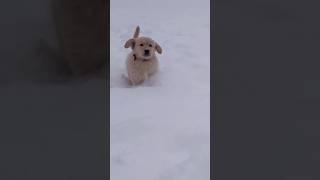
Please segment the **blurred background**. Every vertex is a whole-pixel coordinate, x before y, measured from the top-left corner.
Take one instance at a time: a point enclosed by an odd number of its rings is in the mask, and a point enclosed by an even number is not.
[[[5,0],[0,2],[0,124],[0,179],[17,179],[50,180],[59,179],[63,180],[70,179],[107,179],[108,150],[106,147],[108,143],[107,133],[108,105],[108,92],[105,79],[91,79],[87,81],[72,81],[64,84],[66,76],[61,76],[64,66],[60,66],[61,52],[54,14],[61,12],[52,4],[59,0],[33,0],[27,1]],[[85,1],[79,0],[78,5],[83,8],[83,3],[94,2],[94,0]],[[107,22],[106,18],[101,23],[106,26]],[[70,10],[70,16],[77,14]],[[76,16],[86,15],[84,11]],[[103,38],[105,34],[100,36]]]

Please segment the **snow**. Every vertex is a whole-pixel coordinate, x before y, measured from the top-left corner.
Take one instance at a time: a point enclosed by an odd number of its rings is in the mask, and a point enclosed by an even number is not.
[[[192,180],[196,179],[207,180],[210,176],[210,142],[210,43],[209,0],[167,0],[163,1],[147,0],[112,0],[111,5],[110,46],[111,50],[110,69],[110,93],[111,141],[110,148],[111,180],[125,180],[129,179],[150,180]],[[136,87],[129,87],[121,76],[125,73],[125,59],[130,50],[123,47],[126,40],[132,37],[136,25],[140,26],[142,35],[149,36],[158,42],[163,48],[163,54],[158,55],[160,62],[160,72],[143,85]]]

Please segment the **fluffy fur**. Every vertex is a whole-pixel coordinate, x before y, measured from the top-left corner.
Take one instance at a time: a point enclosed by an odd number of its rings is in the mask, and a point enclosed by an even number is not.
[[[132,38],[128,40],[127,41],[124,46],[126,48],[130,48],[130,46],[132,50],[129,54],[126,61],[128,77],[129,80],[132,85],[138,85],[142,83],[148,79],[149,77],[157,72],[159,67],[159,62],[156,55],[156,52],[160,54],[162,53],[162,49],[160,45],[155,41],[152,39],[148,37],[139,37],[140,30],[139,26],[138,26],[135,31],[133,38]]]

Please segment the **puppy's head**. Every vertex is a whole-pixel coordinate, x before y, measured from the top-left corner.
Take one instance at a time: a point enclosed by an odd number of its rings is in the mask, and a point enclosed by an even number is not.
[[[146,37],[137,37],[139,38],[134,38],[130,39],[126,42],[124,47],[127,48],[131,47],[133,51],[138,58],[149,59],[154,57],[155,56],[155,52],[157,52],[160,54],[162,53],[162,49],[160,45],[156,42],[150,38]]]

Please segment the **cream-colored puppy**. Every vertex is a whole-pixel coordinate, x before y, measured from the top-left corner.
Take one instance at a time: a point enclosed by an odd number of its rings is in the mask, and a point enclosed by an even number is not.
[[[125,44],[124,47],[127,48],[131,47],[132,49],[131,53],[128,55],[126,64],[127,66],[128,79],[132,85],[138,85],[142,83],[149,78],[149,77],[157,72],[159,67],[159,63],[157,57],[156,58],[156,53],[157,51],[160,55],[162,53],[162,49],[159,44],[150,38],[148,37],[139,37],[140,30],[139,26],[138,26],[135,31],[133,38],[129,39]]]

